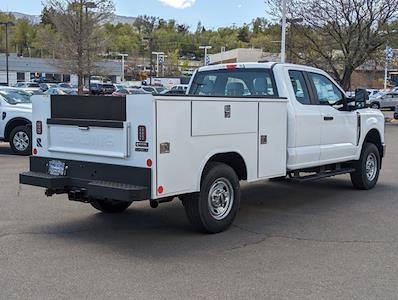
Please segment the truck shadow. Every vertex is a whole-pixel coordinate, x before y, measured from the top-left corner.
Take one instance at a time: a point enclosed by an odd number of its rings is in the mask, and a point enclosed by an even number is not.
[[[9,143],[1,142],[0,143],[0,155],[15,155],[12,151],[9,145]]]
[[[96,244],[100,247],[130,256],[137,256],[145,258],[158,259],[170,256],[188,256],[201,251],[224,251],[236,249],[261,242],[265,243],[270,239],[277,237],[295,239],[360,239],[356,234],[357,227],[361,226],[363,232],[364,227],[377,225],[368,220],[367,210],[364,210],[363,205],[380,206],[379,196],[388,189],[398,189],[395,187],[379,184],[375,190],[365,192],[354,190],[346,177],[323,180],[317,183],[299,184],[262,182],[243,186],[240,212],[231,229],[221,234],[208,235],[195,232],[189,224],[180,201],[174,199],[174,202],[162,205],[156,211],[141,203],[135,204],[122,215],[107,215],[95,212],[87,217],[78,221],[58,222],[52,225],[47,224],[45,228],[51,228],[51,237],[65,240],[71,243]]]

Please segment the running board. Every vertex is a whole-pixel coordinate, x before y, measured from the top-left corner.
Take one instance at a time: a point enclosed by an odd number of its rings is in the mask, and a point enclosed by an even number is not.
[[[300,183],[312,181],[316,181],[321,179],[349,173],[355,172],[355,168],[344,168],[342,169],[326,171],[322,171],[322,172],[311,175],[295,177],[294,176],[290,178],[291,181]]]

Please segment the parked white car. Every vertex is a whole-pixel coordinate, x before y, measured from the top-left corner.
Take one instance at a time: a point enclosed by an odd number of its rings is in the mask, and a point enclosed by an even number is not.
[[[0,140],[2,140],[10,143],[11,148],[14,153],[21,155],[30,155],[32,146],[31,131],[32,109],[31,94],[19,89],[0,87]]]
[[[152,207],[156,207],[161,203],[171,201],[177,197],[182,201],[189,220],[199,230],[212,233],[223,231],[231,225],[239,209],[240,197],[240,181],[254,182],[267,179],[287,177],[296,182],[309,181],[342,174],[350,174],[353,187],[364,190],[372,189],[376,185],[385,151],[384,136],[384,115],[378,110],[363,108],[368,97],[366,90],[357,90],[354,103],[325,71],[305,66],[274,63],[243,63],[201,67],[192,77],[187,96],[129,95],[119,98],[68,96],[34,96],[33,137],[35,144],[30,162],[30,171],[20,174],[20,183],[46,188],[46,195],[67,193],[70,200],[88,202],[95,208],[106,213],[120,213],[127,209],[133,201],[149,200]]]
[[[18,82],[15,86],[15,88],[21,89],[28,92],[38,92],[42,91],[42,90],[39,83],[35,82]]]

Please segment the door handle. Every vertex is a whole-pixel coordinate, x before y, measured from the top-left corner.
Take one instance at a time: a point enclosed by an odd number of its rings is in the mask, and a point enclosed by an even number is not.
[[[330,116],[324,116],[324,120],[326,121],[330,121],[334,120],[334,117]]]

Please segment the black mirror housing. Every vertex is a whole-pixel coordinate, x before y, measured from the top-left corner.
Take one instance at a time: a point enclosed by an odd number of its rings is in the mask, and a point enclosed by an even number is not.
[[[359,88],[355,90],[355,99],[356,107],[361,108],[367,107],[366,106],[366,104],[369,99],[369,97],[368,93],[366,89]]]

